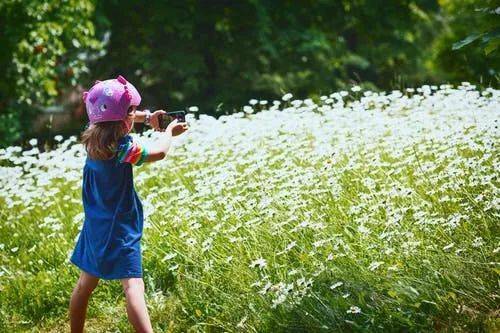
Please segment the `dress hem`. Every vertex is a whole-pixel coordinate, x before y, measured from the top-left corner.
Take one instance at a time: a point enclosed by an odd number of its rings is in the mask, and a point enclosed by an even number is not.
[[[112,276],[105,276],[82,267],[81,265],[76,262],[71,258],[70,261],[73,264],[81,270],[88,274],[92,275],[100,279],[109,280],[116,280],[128,278],[141,278],[144,276],[143,275],[139,273],[135,273],[127,274],[123,276],[116,276],[110,275]]]

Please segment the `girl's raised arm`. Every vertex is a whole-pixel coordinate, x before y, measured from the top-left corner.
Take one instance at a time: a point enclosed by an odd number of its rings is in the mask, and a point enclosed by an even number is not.
[[[144,162],[154,162],[163,159],[167,154],[170,148],[171,142],[173,137],[181,134],[188,129],[187,124],[185,123],[179,123],[175,118],[168,126],[165,131],[161,133],[158,140],[148,148],[148,153],[145,158]]]
[[[165,158],[170,148],[172,137],[179,135],[188,129],[187,124],[185,123],[178,123],[176,118],[174,121],[169,124],[165,131],[161,133],[158,140],[152,144],[146,146],[137,142],[130,140],[120,146],[118,152],[118,158],[121,163],[128,163],[139,166],[146,162],[154,162]]]

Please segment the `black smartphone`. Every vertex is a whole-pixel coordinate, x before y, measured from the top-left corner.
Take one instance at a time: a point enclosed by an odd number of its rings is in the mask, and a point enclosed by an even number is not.
[[[185,122],[185,116],[186,112],[184,111],[171,111],[173,112],[168,112],[165,114],[160,114],[158,118],[159,122],[159,125],[161,129],[165,129],[168,127],[169,123],[176,119],[180,122]]]

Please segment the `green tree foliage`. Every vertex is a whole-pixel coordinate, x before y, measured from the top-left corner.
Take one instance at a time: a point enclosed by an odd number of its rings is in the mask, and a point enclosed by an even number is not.
[[[490,0],[484,2],[479,8],[475,8],[479,19],[477,19],[480,29],[477,29],[477,26],[475,27],[477,31],[468,36],[464,39],[453,44],[453,49],[457,50],[476,41],[480,41],[486,55],[488,55],[497,49],[500,44],[500,7],[494,6],[494,1]]]
[[[75,85],[87,68],[85,64],[90,51],[99,49],[100,43],[94,37],[94,26],[91,20],[94,10],[94,2],[87,0],[48,1],[32,0],[1,0],[0,5],[0,44],[2,48],[0,55],[0,144],[7,144],[19,138],[29,125],[38,108],[53,103],[65,88]]]
[[[437,79],[445,79],[452,82],[471,81],[496,86],[500,79],[500,55],[498,47],[500,43],[500,8],[497,0],[440,0],[441,12],[438,18],[442,24],[441,32],[434,41],[429,53],[428,70]]]
[[[178,1],[92,0],[75,1],[5,0],[0,3],[0,42],[4,50],[0,54],[0,146],[20,138],[40,106],[50,105],[66,91],[78,83],[87,88],[97,79],[106,79],[121,73],[140,88],[146,106],[173,109],[196,105],[205,113],[232,112],[251,98],[273,99],[288,91],[300,98],[346,88],[355,83],[371,89],[390,89],[423,84],[468,81],[497,86],[499,81],[498,16],[495,0],[270,0],[213,1],[193,0]],[[110,40],[105,46],[98,40]],[[97,52],[108,55],[99,58]]]
[[[231,107],[240,106],[251,97],[275,98],[284,92],[292,91],[298,96],[345,87],[354,81],[381,87],[391,86],[400,74],[409,82],[421,82],[425,78],[420,70],[424,46],[433,37],[431,16],[425,13],[437,11],[436,1],[400,1],[389,0],[298,1],[270,0],[228,1],[150,1],[116,0],[103,2],[98,8],[102,30],[110,29],[111,33],[107,57],[101,59],[92,71],[102,78],[123,74],[133,82],[138,82],[146,96],[145,101],[160,106],[180,107],[192,104],[200,105],[203,112],[213,113],[219,103],[224,102],[224,111],[231,111]]]

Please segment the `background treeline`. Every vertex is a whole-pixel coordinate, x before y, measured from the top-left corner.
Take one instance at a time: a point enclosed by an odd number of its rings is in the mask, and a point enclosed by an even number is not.
[[[71,120],[64,133],[77,133],[87,120],[80,101],[81,90],[88,88],[95,79],[105,79],[122,74],[139,88],[143,96],[143,106],[174,109],[197,105],[201,112],[216,115],[237,111],[251,98],[274,99],[289,91],[297,97],[313,96],[346,88],[355,83],[371,89],[396,89],[423,84],[469,81],[480,85],[497,87],[500,79],[499,33],[500,9],[496,0],[357,0],[303,1],[289,0],[201,1],[69,0],[65,1],[1,0],[0,7],[0,145],[5,146],[33,136],[33,122],[39,114],[57,108],[71,112]]]

